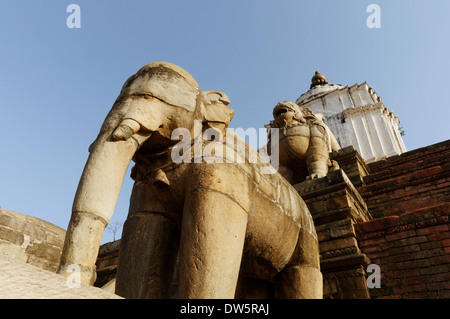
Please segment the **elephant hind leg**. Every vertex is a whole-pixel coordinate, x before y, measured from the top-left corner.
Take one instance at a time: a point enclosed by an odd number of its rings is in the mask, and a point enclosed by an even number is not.
[[[167,217],[157,213],[147,212],[129,214],[124,226],[119,254],[118,269],[116,281],[116,294],[127,298],[134,299],[151,298],[149,299],[169,298],[169,289],[173,274],[173,270],[178,252],[180,231],[178,226],[172,220]]]
[[[319,269],[308,264],[302,264],[298,265],[291,265],[282,270],[280,274],[280,286],[278,287],[276,297],[282,299],[322,299],[323,295],[323,288],[322,275]]]
[[[235,299],[274,299],[274,284],[271,282],[256,278],[249,278],[240,276],[238,282],[235,295]]]
[[[282,299],[323,299],[323,279],[320,271],[319,248],[317,239],[312,235],[303,227],[300,232],[296,249],[290,263],[279,273],[279,283],[276,290],[276,297]]]

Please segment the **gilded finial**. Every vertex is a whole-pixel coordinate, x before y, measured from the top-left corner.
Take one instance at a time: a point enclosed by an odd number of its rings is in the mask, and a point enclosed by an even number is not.
[[[317,71],[316,71],[314,76],[313,76],[311,80],[311,84],[310,89],[318,85],[324,84],[328,84],[328,82],[326,79],[324,75]]]

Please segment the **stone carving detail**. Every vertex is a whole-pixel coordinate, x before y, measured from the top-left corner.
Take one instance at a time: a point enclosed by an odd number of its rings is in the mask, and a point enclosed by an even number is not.
[[[193,78],[184,70],[170,63],[156,62],[145,66],[126,81],[120,94],[105,120],[97,138],[90,148],[90,154],[79,183],[58,272],[69,276],[68,267],[72,264],[79,265],[82,271],[82,283],[92,284],[95,279],[95,262],[103,232],[112,215],[127,168],[132,158],[136,164],[131,173],[135,181],[131,197],[129,213],[122,235],[116,282],[116,293],[127,298],[167,298],[176,258],[179,251],[178,298],[234,298],[272,296],[283,298],[322,298],[322,276],[320,270],[318,241],[312,218],[306,205],[295,189],[279,173],[265,174],[260,171],[270,165],[261,159],[257,152],[227,128],[234,112],[227,105],[229,101],[225,93],[218,91],[201,91]],[[178,142],[172,138],[179,127],[190,133],[182,137],[189,147],[187,155],[182,162],[174,162],[173,158]],[[259,160],[255,163],[248,160],[249,156],[242,162],[231,160],[238,156],[236,144],[224,143],[230,140],[244,142],[246,154],[253,154]],[[201,139],[195,128],[199,122],[202,136],[211,128],[217,133],[214,140]],[[195,156],[198,150],[201,154],[209,150],[209,158]],[[259,285],[248,285],[256,280]],[[257,291],[250,289],[257,286]]]
[[[279,171],[290,183],[294,184],[308,179],[324,177],[329,170],[333,170],[338,168],[337,162],[330,160],[329,152],[340,150],[340,147],[330,130],[324,123],[322,114],[314,114],[307,108],[301,107],[290,101],[285,101],[277,104],[273,111],[274,120],[270,122],[269,127],[279,128],[279,162],[280,166]],[[269,133],[269,145],[273,142]],[[267,150],[271,150],[270,145]]]

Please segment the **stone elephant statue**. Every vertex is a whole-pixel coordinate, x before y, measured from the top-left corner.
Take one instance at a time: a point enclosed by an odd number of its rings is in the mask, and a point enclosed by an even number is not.
[[[295,102],[285,101],[277,104],[273,110],[273,115],[274,119],[268,126],[280,129],[277,142],[279,143],[279,172],[292,184],[302,182],[307,179],[318,178],[323,177],[331,170],[340,168],[336,162],[330,160],[329,153],[340,149],[340,146],[330,129],[323,123],[323,114],[314,114],[310,109],[298,106]],[[269,145],[268,149],[270,149],[270,144],[274,142],[269,133]]]
[[[90,148],[90,154],[81,177],[75,197],[58,273],[68,276],[70,265],[80,266],[82,283],[91,284],[95,281],[95,263],[104,229],[112,216],[125,174],[131,159],[136,163],[131,172],[134,183],[128,216],[122,234],[116,281],[116,293],[127,298],[167,298],[176,258],[179,253],[178,286],[177,298],[237,298],[269,296],[284,298],[322,298],[322,277],[319,267],[319,251],[316,231],[307,206],[292,186],[273,167],[270,174],[265,171],[270,165],[227,127],[235,112],[227,107],[229,98],[220,91],[202,91],[191,75],[177,66],[164,62],[154,62],[143,67],[127,80],[101,128],[98,136]],[[245,154],[257,157],[258,161],[250,163],[249,156],[237,161],[239,145],[244,145]],[[273,289],[255,291],[250,288],[269,284]],[[201,137],[212,130],[215,140]],[[180,127],[184,130],[180,141]]]

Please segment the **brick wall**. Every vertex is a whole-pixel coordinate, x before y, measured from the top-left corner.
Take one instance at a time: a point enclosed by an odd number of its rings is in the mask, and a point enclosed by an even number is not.
[[[430,208],[422,209],[399,216],[389,216],[358,224],[357,229],[359,240],[359,246],[362,252],[368,256],[372,263],[380,266],[381,276],[381,288],[374,288],[370,290],[371,298],[434,298],[450,298],[450,249],[449,208],[447,203]]]
[[[371,298],[424,298],[428,299],[443,298],[450,299],[450,225],[449,221],[450,183],[450,140],[392,157],[369,165],[370,175],[364,177],[364,185],[357,188],[374,219],[356,225],[360,250],[369,257],[372,264],[380,265],[381,277],[381,288],[370,289]]]
[[[391,157],[385,160],[373,163],[369,165],[370,175],[364,177],[365,186],[356,188],[367,203],[369,211],[374,218],[381,217],[399,215],[415,210],[426,207],[431,207],[450,201],[450,140],[444,142],[415,150],[396,156]]]

